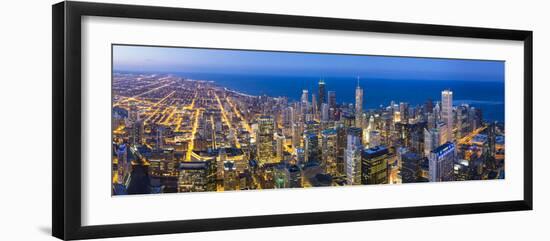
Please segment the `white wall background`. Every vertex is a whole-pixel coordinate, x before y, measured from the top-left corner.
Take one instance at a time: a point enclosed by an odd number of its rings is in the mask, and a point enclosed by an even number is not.
[[[118,240],[235,240],[295,240],[299,239],[336,240],[353,238],[379,240],[437,240],[444,236],[446,240],[546,239],[549,235],[546,230],[550,216],[550,192],[548,174],[550,164],[545,155],[546,143],[550,134],[547,121],[550,117],[549,111],[543,103],[550,103],[550,88],[547,56],[550,52],[550,27],[547,1],[517,1],[487,0],[483,1],[395,0],[375,1],[265,0],[218,0],[167,0],[147,1],[111,0],[111,2],[177,6],[182,7],[334,17],[486,27],[534,30],[534,99],[535,104],[534,129],[534,211],[394,220],[257,229],[125,238]],[[0,9],[0,28],[2,32],[0,48],[0,151],[2,195],[0,201],[0,240],[54,240],[50,237],[51,227],[51,6],[55,1],[34,0],[30,1],[11,1],[4,3]]]

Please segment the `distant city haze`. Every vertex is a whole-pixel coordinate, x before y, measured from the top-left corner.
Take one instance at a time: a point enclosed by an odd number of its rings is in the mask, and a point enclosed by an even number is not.
[[[363,104],[365,109],[377,108],[381,105],[388,105],[392,100],[398,102],[403,101],[413,105],[423,104],[428,98],[438,102],[441,89],[454,89],[454,104],[472,104],[484,110],[484,119],[504,122],[504,61],[470,60],[354,55],[334,54],[321,54],[263,51],[253,51],[187,48],[170,48],[114,45],[113,68],[116,72],[174,74],[181,77],[213,81],[224,87],[252,95],[285,96],[293,100],[299,100],[302,89],[307,89],[312,93],[317,93],[319,79],[324,79],[329,89],[336,91],[337,102],[354,103],[354,88],[359,75],[360,85],[365,91]]]

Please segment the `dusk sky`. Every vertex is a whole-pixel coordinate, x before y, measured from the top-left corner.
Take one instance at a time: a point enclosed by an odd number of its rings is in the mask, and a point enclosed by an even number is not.
[[[177,73],[202,73],[276,75],[328,77],[333,76],[355,76],[394,79],[489,81],[504,82],[504,61],[463,60],[424,58],[396,57],[334,54],[320,54],[264,51],[251,51],[212,49],[133,46],[113,45],[113,71]]]

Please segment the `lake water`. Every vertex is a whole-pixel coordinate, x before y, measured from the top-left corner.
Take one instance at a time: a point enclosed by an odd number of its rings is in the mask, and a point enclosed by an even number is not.
[[[453,90],[454,105],[466,103],[482,110],[484,120],[491,121],[504,121],[504,82],[445,80],[386,79],[370,79],[361,79],[360,84],[364,91],[364,108],[369,109],[376,108],[382,105],[387,106],[392,100],[396,102],[408,102],[412,106],[425,103],[430,98],[434,101],[441,101],[441,90],[448,89]],[[298,76],[266,75],[226,74],[198,73],[177,73],[182,77],[214,81],[218,85],[251,95],[286,96],[292,100],[299,100],[303,89],[308,89],[311,97],[311,92],[317,95],[319,77]],[[356,77],[324,77],[326,91],[336,91],[336,99],[338,103],[354,103],[355,89],[357,82]]]

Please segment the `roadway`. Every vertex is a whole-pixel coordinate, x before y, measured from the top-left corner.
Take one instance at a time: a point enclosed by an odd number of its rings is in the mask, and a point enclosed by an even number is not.
[[[234,131],[234,136],[235,146],[238,148],[242,147],[241,146],[237,136],[238,136],[238,134],[236,130],[233,127],[231,120],[229,120],[226,114],[226,111],[222,104],[220,99],[216,92],[214,90],[214,95],[218,103],[222,115],[222,119],[230,129]]]

